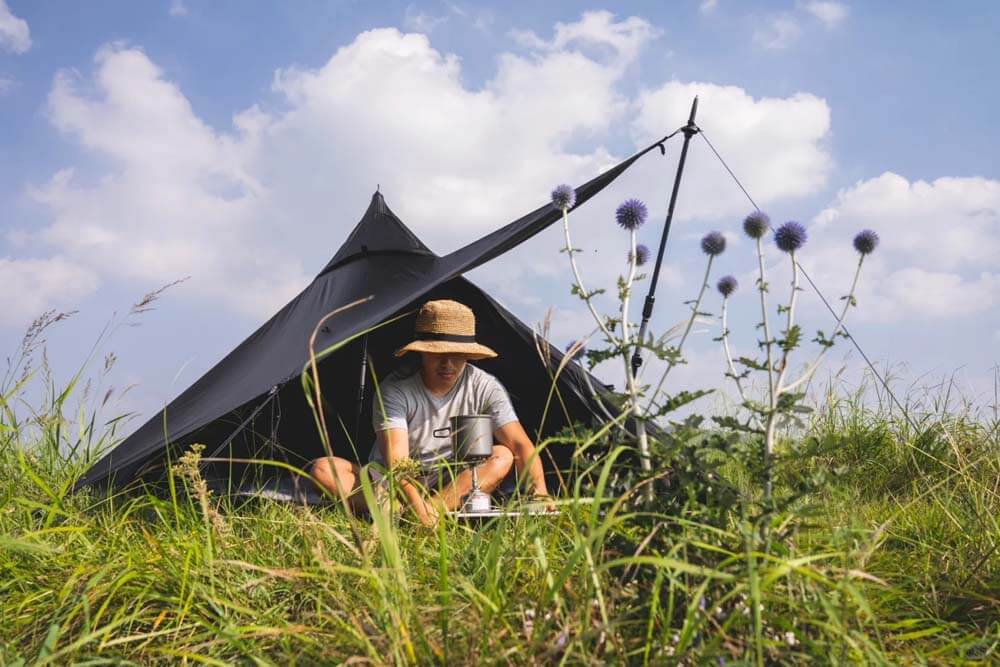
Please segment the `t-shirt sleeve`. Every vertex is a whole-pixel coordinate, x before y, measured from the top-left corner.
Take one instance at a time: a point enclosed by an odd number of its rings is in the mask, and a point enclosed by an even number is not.
[[[377,432],[394,428],[408,428],[407,405],[405,393],[399,385],[394,383],[386,383],[381,388],[381,405],[377,393],[374,398],[373,407],[373,429]]]
[[[482,414],[489,414],[492,418],[494,431],[509,423],[519,420],[506,390],[496,378],[489,376],[484,388]]]

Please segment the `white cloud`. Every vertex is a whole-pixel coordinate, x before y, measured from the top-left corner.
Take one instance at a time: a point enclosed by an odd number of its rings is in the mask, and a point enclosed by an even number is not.
[[[8,257],[0,258],[0,284],[3,288],[0,292],[0,324],[8,326],[21,326],[51,307],[74,308],[78,300],[98,289],[99,279],[94,271],[61,257],[57,256],[43,259],[13,259]]]
[[[847,6],[843,3],[830,0],[810,0],[802,5],[803,9],[810,14],[821,21],[827,29],[834,29],[840,26],[847,18],[849,11]]]
[[[28,51],[32,44],[28,23],[24,20],[13,15],[5,0],[0,0],[0,47],[17,54],[22,54]]]
[[[774,50],[786,49],[800,37],[801,29],[797,19],[790,14],[784,13],[771,16],[765,22],[764,26],[755,30],[753,34],[754,42],[765,49]]]
[[[711,13],[716,9],[718,4],[718,0],[702,0],[699,4],[699,11],[706,14]]]
[[[698,124],[735,173],[740,175],[745,187],[761,202],[767,203],[814,194],[825,186],[833,163],[827,144],[830,126],[830,110],[825,100],[806,93],[798,93],[787,98],[754,98],[742,88],[705,83],[674,82],[640,93],[632,129],[635,139],[653,137],[664,130],[664,119],[672,119],[679,124],[688,116],[692,99],[699,96]],[[683,199],[679,199],[677,215],[680,219],[718,219],[745,213],[749,204],[700,137],[695,137],[685,171]],[[678,150],[679,142],[668,147],[675,155]]]
[[[884,290],[884,296],[898,308],[917,316],[924,315],[930,317],[951,317],[991,310],[997,303],[997,295],[1000,291],[1000,273],[984,272],[975,277],[967,279],[956,273],[937,272],[916,268],[904,268],[890,273],[878,287],[876,293]]]
[[[909,181],[896,173],[888,172],[839,192],[834,202],[814,219],[811,245],[821,249],[809,254],[807,266],[815,266],[820,284],[837,286],[842,294],[846,290],[850,267],[857,261],[849,242],[856,232],[868,227],[880,234],[881,245],[866,263],[861,285],[858,318],[882,320],[940,318],[986,312],[996,305],[1000,287],[997,259],[1000,255],[1000,181],[981,178],[944,177],[931,181]]]
[[[0,96],[4,95],[11,91],[15,87],[16,83],[13,79],[6,77],[0,77]]]
[[[189,11],[183,0],[171,0],[169,11],[169,15],[177,17],[188,15]]]
[[[59,251],[98,271],[122,278],[164,283],[190,274],[197,291],[236,310],[260,315],[290,296],[305,283],[305,276],[294,258],[279,256],[255,235],[253,213],[265,192],[246,172],[242,163],[251,139],[241,133],[220,136],[195,116],[186,98],[141,51],[108,46],[96,57],[95,99],[81,93],[78,78],[67,72],[58,73],[48,100],[49,118],[56,127],[95,153],[111,159],[118,167],[93,185],[81,183],[72,169],[59,171],[45,185],[31,189],[28,194],[49,209],[54,220],[41,236]]]
[[[938,269],[987,268],[996,266],[996,258],[1000,256],[1000,181],[975,177],[943,177],[930,182],[920,180],[911,182],[896,173],[886,172],[875,178],[861,182],[838,193],[836,200],[816,218],[816,223],[825,228],[837,228],[849,225],[870,226],[883,235],[883,247],[910,262],[920,262]]]
[[[572,47],[597,49],[598,53],[611,51],[614,59],[622,63],[631,63],[645,44],[659,36],[661,32],[643,19],[635,16],[616,22],[614,15],[607,10],[585,12],[580,21],[567,24],[557,22],[552,40],[545,40],[532,31],[511,30],[510,36],[521,45],[540,51],[564,51]]]

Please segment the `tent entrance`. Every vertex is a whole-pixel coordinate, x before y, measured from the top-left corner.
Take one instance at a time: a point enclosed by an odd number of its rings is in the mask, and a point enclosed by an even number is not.
[[[497,358],[473,363],[497,377],[507,389],[522,424],[536,443],[575,424],[592,421],[592,397],[562,387],[550,400],[551,376],[563,355],[553,348],[551,364],[548,368],[539,355],[531,330],[467,279],[455,278],[417,298],[393,316],[409,314],[368,334],[369,368],[374,368],[376,377],[368,376],[357,439],[353,434],[358,414],[358,401],[363,340],[358,339],[319,362],[319,373],[326,420],[334,455],[364,464],[376,439],[371,419],[379,382],[400,367],[416,368],[414,354],[399,360],[393,352],[412,338],[416,310],[425,300],[450,298],[472,307],[477,319],[477,340],[499,352]],[[240,459],[274,460],[302,469],[309,461],[325,454],[312,410],[306,400],[301,382],[295,377],[268,397],[233,413],[188,441],[224,442],[233,435],[214,457],[238,461],[206,463],[205,478],[228,485],[231,490],[272,483],[275,477],[288,477],[287,470],[262,463],[243,463]],[[572,450],[572,445],[552,445],[543,459],[553,489],[559,478],[552,466],[567,467]],[[584,375],[574,364],[563,372]],[[336,317],[328,322],[336,338]]]

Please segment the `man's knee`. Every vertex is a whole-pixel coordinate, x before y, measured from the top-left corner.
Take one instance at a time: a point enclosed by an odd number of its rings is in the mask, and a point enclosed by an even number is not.
[[[340,485],[343,492],[350,492],[355,477],[353,464],[347,460],[336,457],[324,457],[313,462],[311,472],[314,479],[331,490],[335,489],[336,485]]]
[[[514,461],[514,457],[513,453],[508,447],[501,445],[493,446],[492,462],[495,466],[500,477],[504,477],[509,472],[513,465]]]

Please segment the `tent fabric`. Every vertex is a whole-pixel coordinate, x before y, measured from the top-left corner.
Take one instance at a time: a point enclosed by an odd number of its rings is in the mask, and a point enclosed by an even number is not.
[[[90,468],[76,485],[119,489],[138,479],[148,480],[162,474],[167,461],[193,442],[206,442],[210,454],[224,444],[227,449],[217,455],[230,458],[279,457],[298,465],[322,453],[313,416],[308,410],[298,378],[308,358],[308,341],[318,322],[333,309],[368,296],[374,298],[331,319],[319,332],[315,346],[318,351],[418,306],[429,298],[454,298],[474,308],[482,341],[502,354],[495,364],[476,362],[505,382],[516,403],[531,411],[548,397],[533,395],[552,384],[547,370],[539,363],[532,331],[485,293],[460,276],[519,245],[560,219],[561,212],[549,203],[470,244],[443,257],[436,256],[394,214],[377,191],[363,217],[330,262],[305,289],[207,373]],[[321,380],[328,421],[340,431],[330,435],[339,446],[350,448],[336,453],[362,457],[371,445],[363,436],[352,442],[360,379],[361,341],[356,341],[321,362]],[[562,417],[550,407],[553,423],[537,423],[536,437],[600,411],[591,389],[599,383],[574,365],[558,382],[560,400],[553,400]],[[378,368],[385,356],[381,347],[391,348],[412,333],[412,319],[405,318],[370,334],[368,343],[377,378],[392,368]],[[577,188],[577,207],[605,188],[641,157],[662,143],[658,141]],[[214,471],[221,479],[232,479],[245,473],[231,462]],[[370,412],[371,391],[364,409]],[[529,376],[535,384],[522,381]]]

